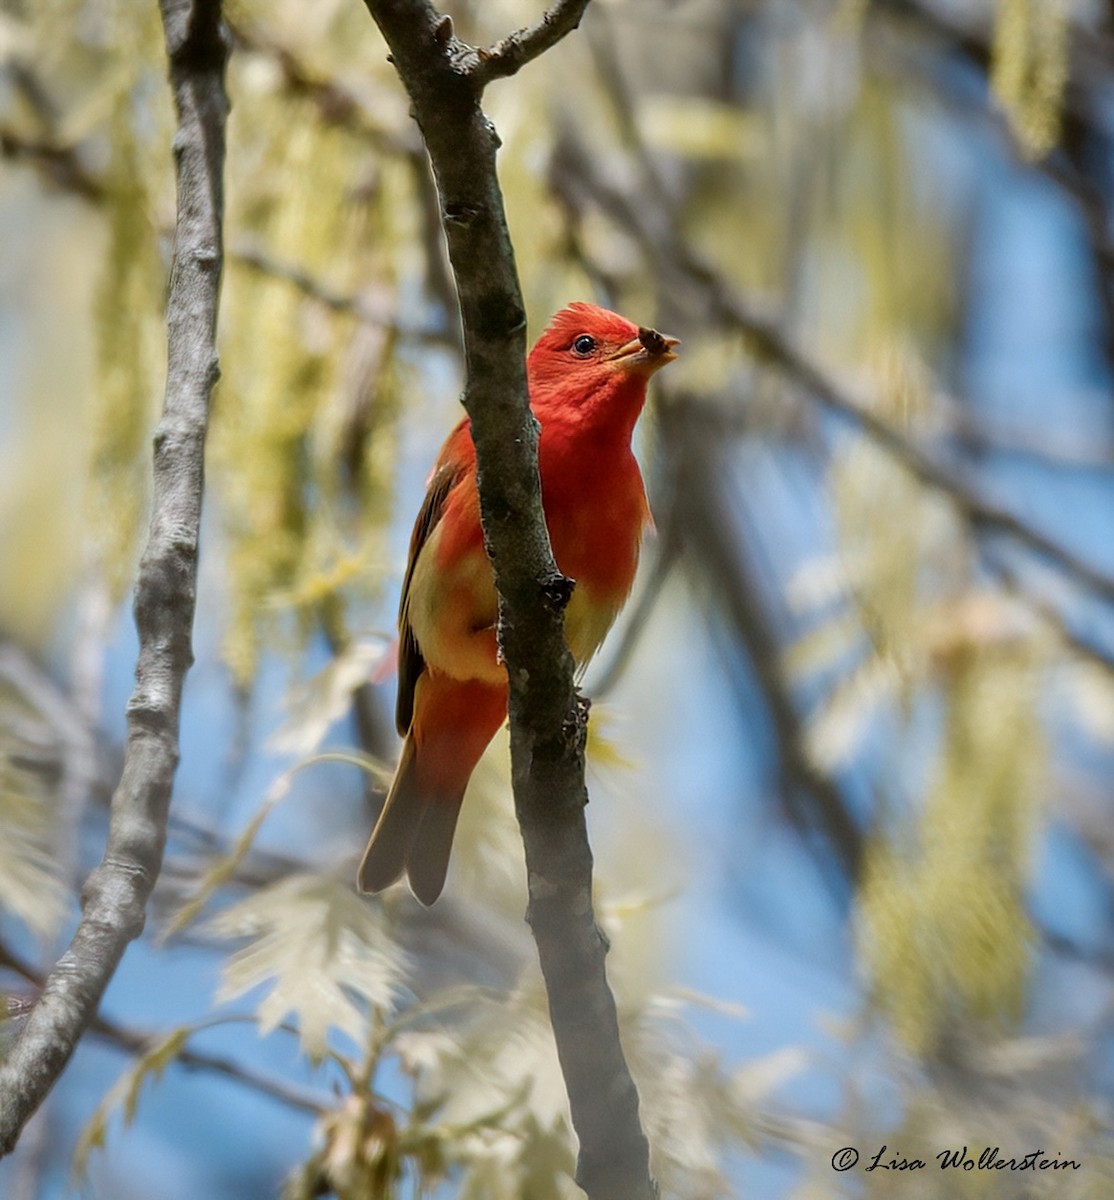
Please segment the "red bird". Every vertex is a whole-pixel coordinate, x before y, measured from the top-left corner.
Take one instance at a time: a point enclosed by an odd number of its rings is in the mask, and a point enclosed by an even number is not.
[[[453,431],[443,445],[413,531],[399,614],[400,648],[396,724],[405,740],[395,778],[360,865],[358,883],[363,892],[377,892],[407,873],[412,891],[423,904],[432,905],[442,890],[461,802],[475,765],[507,714],[507,674],[496,652],[497,597],[480,521],[475,450],[467,417]],[[648,378],[676,357],[677,340],[635,325],[613,312],[576,302],[556,314],[527,359],[531,407],[540,424],[539,463],[543,505],[556,564],[576,585],[565,615],[565,637],[578,668],[583,668],[599,647],[632,588],[643,530],[649,519],[642,478],[630,446],[632,430],[644,406]]]

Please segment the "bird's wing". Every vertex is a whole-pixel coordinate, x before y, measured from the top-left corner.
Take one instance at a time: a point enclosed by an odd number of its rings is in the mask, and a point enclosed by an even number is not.
[[[400,640],[396,713],[396,726],[400,735],[405,736],[409,731],[413,719],[414,693],[418,679],[425,667],[425,662],[409,619],[410,590],[417,561],[423,547],[441,518],[447,496],[464,472],[464,463],[448,462],[438,467],[430,481],[412,533],[407,568],[402,588],[399,613]]]

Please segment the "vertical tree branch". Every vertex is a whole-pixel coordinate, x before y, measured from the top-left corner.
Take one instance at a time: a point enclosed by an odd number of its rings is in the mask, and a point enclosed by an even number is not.
[[[364,0],[387,40],[431,156],[462,313],[466,371],[465,401],[477,450],[482,518],[500,600],[500,640],[508,671],[512,767],[516,808],[524,840],[530,893],[528,918],[537,943],[558,1050],[580,1146],[577,1180],[593,1200],[651,1200],[657,1193],[649,1172],[648,1145],[639,1120],[637,1094],[622,1052],[615,1005],[605,975],[606,942],[595,923],[591,895],[591,856],[585,824],[584,743],[587,711],[576,692],[563,633],[563,611],[573,584],[559,573],[550,549],[541,503],[537,459],[537,426],[529,410],[525,365],[525,316],[494,163],[499,139],[480,106],[484,81],[521,65],[575,26],[587,0],[564,0],[551,9],[543,25],[489,51],[476,51],[453,36],[451,21],[424,0]]]
[[[105,856],[82,890],[83,915],[69,947],[57,964],[0,1074],[0,1155],[11,1152],[25,1124],[53,1086],[97,1012],[99,1002],[127,946],[143,929],[147,902],[161,868],[171,790],[179,755],[178,738],[182,684],[192,660],[191,634],[195,600],[204,449],[210,394],[218,376],[215,331],[222,260],[222,181],[226,103],[223,80],[227,50],[221,27],[221,0],[160,0],[178,121],[174,144],[178,183],[178,215],[168,308],[168,372],[163,416],[154,438],[154,485],[150,528],[137,579],[135,613],[140,645],[135,688],[127,709],[128,731],[123,774],[114,795]]]

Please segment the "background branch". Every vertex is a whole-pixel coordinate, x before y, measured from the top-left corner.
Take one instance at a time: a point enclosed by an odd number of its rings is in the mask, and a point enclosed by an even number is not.
[[[664,442],[668,449],[671,518],[684,533],[683,551],[693,575],[710,593],[718,593],[718,609],[736,632],[738,643],[745,650],[768,713],[781,776],[779,791],[788,820],[796,827],[814,836],[806,840],[818,843],[818,861],[827,868],[834,861],[843,877],[853,882],[860,878],[863,854],[863,838],[836,783],[812,762],[806,748],[806,726],[781,667],[783,656],[781,641],[766,610],[759,574],[746,555],[746,542],[734,537],[724,489],[725,473],[722,450],[694,428],[691,418],[694,406],[682,396],[658,407]]]
[[[24,160],[37,166],[51,183],[64,190],[72,192],[89,201],[100,201],[104,195],[103,185],[86,168],[74,146],[42,138],[28,138],[10,129],[0,127],[0,157],[15,160]]]
[[[388,43],[431,156],[461,306],[466,370],[465,407],[471,417],[479,467],[481,512],[500,599],[500,639],[508,670],[512,766],[516,807],[525,845],[530,897],[528,917],[538,948],[558,1050],[580,1147],[577,1180],[593,1200],[647,1200],[657,1194],[649,1173],[648,1146],[639,1121],[637,1094],[620,1046],[616,1008],[603,968],[607,945],[594,920],[591,891],[592,861],[585,824],[584,744],[587,713],[574,688],[571,659],[564,642],[562,612],[573,587],[554,564],[543,517],[537,463],[537,425],[529,411],[525,369],[525,317],[494,164],[498,140],[480,105],[484,72],[473,67],[473,51],[453,36],[451,22],[422,0],[366,0]],[[561,5],[573,26],[583,5]],[[527,40],[540,54],[545,38]]]
[[[294,1110],[317,1116],[328,1109],[331,1097],[294,1084],[280,1076],[267,1073],[220,1055],[215,1055],[185,1047],[175,1057],[174,1062],[189,1070],[204,1071],[219,1075]],[[132,1056],[139,1056],[148,1052],[164,1038],[165,1032],[143,1031],[128,1027],[99,1015],[89,1024],[90,1035]],[[32,967],[0,943],[0,968],[7,969],[41,992],[45,981]],[[35,1009],[36,997],[7,994],[9,1017],[22,1022]]]
[[[575,138],[567,134],[558,150],[561,167],[617,225],[635,237],[656,277],[671,282],[680,294],[689,293],[722,324],[741,333],[759,359],[778,369],[800,386],[807,397],[849,423],[900,462],[922,484],[947,495],[974,528],[1011,537],[1107,602],[1114,602],[1114,579],[1013,513],[982,496],[962,478],[877,413],[880,407],[860,400],[788,333],[779,322],[728,282],[714,266],[700,258],[676,233],[673,215],[644,175],[642,190],[620,188],[604,178]],[[648,197],[658,198],[658,206],[648,202]]]
[[[164,414],[155,436],[153,503],[150,530],[137,581],[135,612],[140,644],[136,686],[128,706],[128,740],[122,777],[113,799],[111,824],[104,858],[83,890],[83,916],[70,946],[48,978],[43,993],[0,1074],[0,1155],[11,1152],[24,1126],[55,1083],[96,1013],[102,996],[129,942],[143,930],[146,905],[161,867],[170,794],[177,763],[181,688],[192,659],[191,630],[194,611],[204,449],[210,395],[218,373],[214,339],[221,268],[222,181],[226,103],[223,84],[226,48],[220,26],[220,0],[163,0],[161,6],[177,112],[178,224],[167,314],[169,359]]]
[[[403,337],[424,342],[448,343],[452,340],[446,331],[430,326],[413,326],[400,322],[395,312],[380,298],[356,293],[350,294],[333,288],[296,264],[279,260],[254,241],[244,240],[228,248],[230,259],[261,274],[286,283],[305,296],[318,302],[334,312],[350,314],[358,321]]]

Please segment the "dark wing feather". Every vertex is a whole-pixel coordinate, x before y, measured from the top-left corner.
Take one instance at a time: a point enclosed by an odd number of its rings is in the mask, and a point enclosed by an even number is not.
[[[461,464],[447,464],[440,467],[431,479],[412,533],[408,563],[401,594],[399,614],[399,629],[400,635],[396,713],[396,726],[400,736],[406,736],[412,724],[415,687],[426,664],[408,618],[410,589],[417,559],[430,534],[440,520],[447,495],[460,478],[463,472]]]

